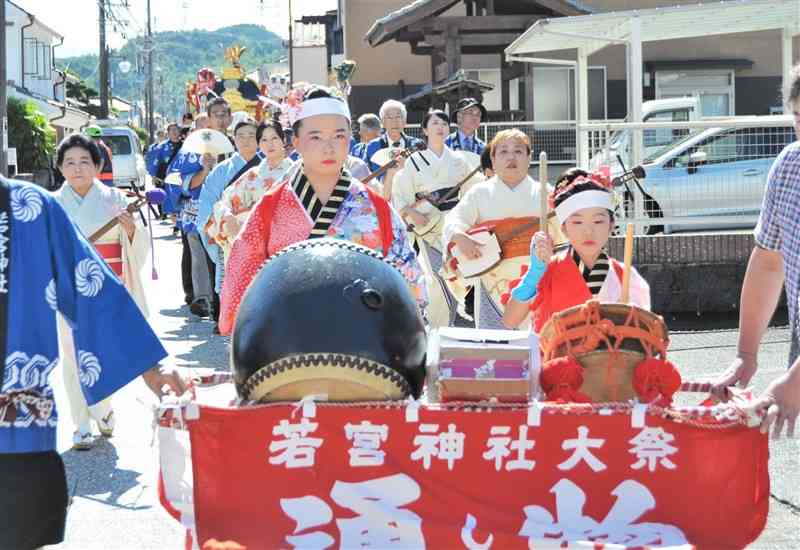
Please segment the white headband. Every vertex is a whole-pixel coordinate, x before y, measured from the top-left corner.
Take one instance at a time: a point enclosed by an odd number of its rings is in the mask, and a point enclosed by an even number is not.
[[[578,211],[583,209],[596,207],[613,210],[612,196],[611,192],[598,190],[589,190],[576,193],[565,200],[555,208],[556,215],[561,225],[573,214]]]
[[[349,120],[351,116],[348,105],[345,101],[338,99],[326,97],[304,100],[300,105],[299,111],[294,121],[299,121],[312,116],[327,114],[332,115],[339,115],[343,116]]]

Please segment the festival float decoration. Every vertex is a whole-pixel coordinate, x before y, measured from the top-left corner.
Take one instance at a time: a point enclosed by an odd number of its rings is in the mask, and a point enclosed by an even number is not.
[[[528,360],[527,333],[444,329],[432,335],[427,344],[428,388],[419,399],[420,363],[426,340],[412,307],[412,294],[382,257],[354,244],[318,240],[295,244],[266,263],[246,293],[233,338],[233,373],[199,372],[190,396],[161,406],[158,416],[161,474],[159,489],[163,506],[187,528],[187,548],[200,548],[209,539],[233,541],[248,548],[595,548],[743,548],[756,539],[766,524],[769,502],[768,439],[748,413],[745,393],[726,403],[677,404],[671,396],[709,391],[709,384],[681,382],[666,358],[668,336],[659,319],[624,304],[589,303],[556,317],[542,335],[543,367],[540,376]],[[405,380],[410,392],[385,392],[379,401],[365,395],[395,379]],[[285,384],[289,376],[296,392],[282,402],[269,402]],[[511,383],[513,400],[492,386],[491,380]],[[268,284],[285,280],[280,289]],[[461,386],[446,386],[457,378]]]

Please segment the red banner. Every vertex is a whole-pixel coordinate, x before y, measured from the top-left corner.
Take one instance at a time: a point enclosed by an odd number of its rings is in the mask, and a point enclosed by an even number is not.
[[[675,422],[659,415],[604,411],[587,414],[547,410],[531,415],[527,409],[442,410],[320,405],[313,407],[271,406],[236,409],[200,408],[199,418],[189,421],[194,482],[194,508],[198,539],[233,540],[251,550],[265,548],[556,548],[587,541],[596,547],[618,545],[631,548],[694,545],[700,548],[743,548],[758,536],[767,520],[769,491],[767,437],[745,426]]]

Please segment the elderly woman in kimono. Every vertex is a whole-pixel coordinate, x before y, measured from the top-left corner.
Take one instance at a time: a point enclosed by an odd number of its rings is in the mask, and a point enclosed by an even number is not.
[[[222,249],[225,262],[230,252],[230,247],[247,218],[251,209],[272,186],[282,180],[293,163],[285,154],[285,136],[280,122],[275,120],[261,123],[256,130],[259,149],[265,157],[257,167],[251,168],[225,189],[220,198],[213,206],[210,216],[205,220],[200,220],[210,244],[218,244]]]
[[[395,263],[406,279],[420,306],[424,308],[427,296],[422,275],[416,256],[408,241],[404,223],[383,197],[353,177],[345,167],[350,135],[350,113],[346,101],[326,87],[296,88],[290,92],[292,109],[288,115],[293,124],[293,145],[301,156],[301,161],[283,181],[269,190],[252,210],[242,230],[232,246],[222,286],[220,328],[222,335],[232,331],[242,297],[251,281],[266,260],[284,247],[304,240],[325,237],[351,241],[374,250]]]
[[[411,154],[392,182],[392,203],[399,213],[413,229],[412,235],[419,249],[420,261],[424,271],[430,295],[430,304],[428,310],[428,319],[432,327],[450,326],[454,324],[459,301],[463,301],[466,289],[460,280],[446,281],[441,272],[443,263],[442,234],[444,215],[455,207],[466,188],[482,178],[476,174],[465,182],[474,167],[470,166],[461,154],[454,152],[444,144],[449,131],[449,116],[441,110],[434,110],[427,113],[423,120],[423,127],[428,143],[428,149]]]
[[[92,244],[111,269],[121,280],[144,315],[148,313],[140,272],[147,258],[150,246],[146,231],[126,210],[127,202],[121,190],[101,184],[97,177],[101,158],[96,144],[89,139],[77,133],[65,138],[58,147],[57,156],[58,166],[65,178],[65,183],[54,195],[55,200],[62,206],[71,220],[87,238],[115,217],[119,223]],[[114,417],[110,397],[97,403],[90,411],[80,388],[72,333],[63,317],[58,318],[60,352],[66,393],[69,399],[72,418],[77,429],[73,436],[73,443],[76,449],[88,449],[92,443],[91,416],[95,419],[102,436],[111,437],[114,426]]]

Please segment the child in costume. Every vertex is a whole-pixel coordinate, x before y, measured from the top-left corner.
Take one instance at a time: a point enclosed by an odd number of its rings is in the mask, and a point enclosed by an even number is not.
[[[569,246],[554,254],[554,243],[546,233],[538,232],[534,237],[531,248],[531,264],[521,280],[512,281],[503,320],[506,327],[515,328],[524,322],[529,313],[533,312],[533,327],[537,335],[554,314],[594,299],[604,302],[620,302],[622,291],[623,265],[607,256],[605,248],[614,226],[612,185],[608,178],[599,173],[588,173],[579,169],[572,169],[560,177],[550,198],[550,207],[554,209],[563,233],[569,241]],[[649,310],[651,305],[648,283],[632,267],[630,278],[630,303]]]

